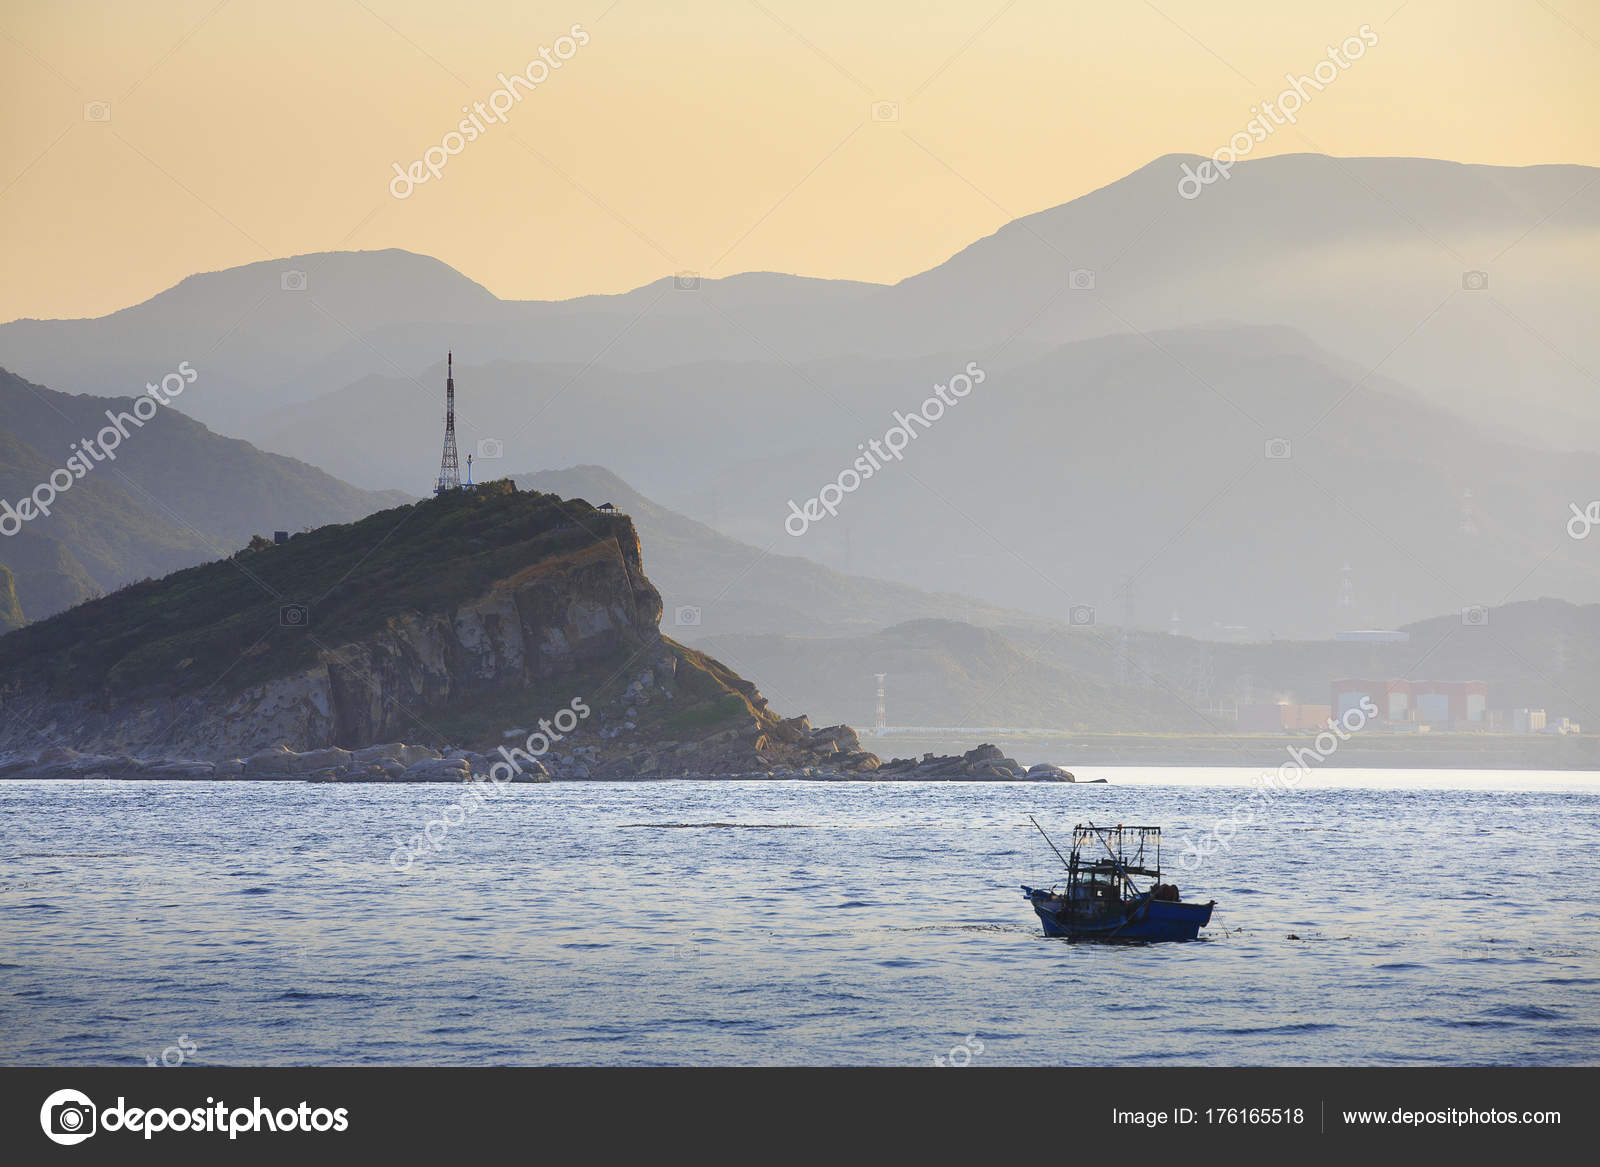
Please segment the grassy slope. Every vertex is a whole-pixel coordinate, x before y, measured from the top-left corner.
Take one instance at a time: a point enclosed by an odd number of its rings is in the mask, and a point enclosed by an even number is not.
[[[145,692],[185,692],[207,685],[223,674],[232,689],[311,664],[320,644],[334,646],[380,629],[389,618],[405,612],[443,610],[528,567],[589,549],[606,523],[582,502],[563,502],[553,496],[502,492],[492,489],[380,512],[354,523],[330,526],[291,538],[288,543],[179,571],[162,579],[141,582],[0,638],[0,682],[20,680],[65,694],[93,693],[108,688],[125,697]],[[308,619],[303,626],[284,625],[279,616],[284,604],[308,604]]]

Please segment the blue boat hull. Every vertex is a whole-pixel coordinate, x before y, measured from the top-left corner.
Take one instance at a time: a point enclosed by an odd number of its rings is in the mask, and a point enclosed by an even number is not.
[[[1136,942],[1197,939],[1199,930],[1210,922],[1215,901],[1199,904],[1154,899],[1146,895],[1123,906],[1120,910],[1092,917],[1071,914],[1066,909],[1067,905],[1047,892],[1024,887],[1023,891],[1034,907],[1048,936],[1101,941]]]

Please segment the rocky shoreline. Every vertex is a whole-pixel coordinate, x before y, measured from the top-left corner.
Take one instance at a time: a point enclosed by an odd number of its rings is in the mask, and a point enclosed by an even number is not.
[[[281,746],[244,757],[213,762],[180,758],[144,758],[83,752],[60,746],[33,753],[0,754],[0,780],[296,781],[356,783],[430,783],[461,782],[489,777],[502,755],[389,742],[353,751],[335,747],[299,752]],[[1076,781],[1074,774],[1060,767],[1046,764],[1025,768],[992,745],[983,745],[962,755],[921,757],[864,763],[854,731],[842,726],[816,730],[804,725],[805,736],[833,743],[843,765],[780,765],[759,769],[705,769],[689,764],[645,769],[633,755],[604,759],[594,747],[575,746],[571,752],[538,759],[519,758],[510,782],[578,781],[747,780],[880,781]]]

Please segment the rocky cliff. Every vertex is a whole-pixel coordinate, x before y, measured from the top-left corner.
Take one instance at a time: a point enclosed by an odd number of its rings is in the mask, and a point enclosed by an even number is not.
[[[660,635],[661,597],[644,573],[639,539],[628,517],[604,514],[585,502],[518,490],[507,481],[381,513],[130,587],[0,638],[0,747],[17,769],[32,759],[68,772],[121,773],[164,766],[163,776],[381,777],[428,763],[450,775],[509,758],[524,776],[630,776],[827,769],[855,773],[878,765],[846,726],[822,731],[772,712],[755,686],[711,659]]]

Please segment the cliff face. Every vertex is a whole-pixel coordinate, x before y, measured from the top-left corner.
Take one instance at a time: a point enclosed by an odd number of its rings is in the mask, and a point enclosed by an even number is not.
[[[545,690],[591,682],[595,670],[630,654],[650,659],[661,653],[657,628],[662,608],[659,595],[643,574],[637,537],[627,519],[606,519],[606,536],[581,551],[522,569],[447,612],[409,615],[391,620],[383,632],[325,653],[310,673],[294,680],[292,702],[304,728],[303,749],[321,745],[360,746],[383,741],[419,738],[419,731],[439,712],[476,699],[490,702],[505,692]]]
[[[504,743],[520,746],[539,721],[576,702],[585,707],[579,773],[747,771],[780,763],[802,765],[828,755],[855,768],[877,764],[853,742],[824,744],[814,731],[774,735],[781,722],[753,685],[711,660],[661,637],[662,598],[644,574],[639,539],[627,517],[602,515],[581,501],[487,489],[479,498],[416,503],[417,517],[386,511],[379,523],[322,529],[294,541],[113,594],[0,640],[0,751],[20,752],[62,745],[99,754],[222,761],[285,746],[294,752],[404,741],[488,753]],[[280,605],[275,626],[256,638],[259,605],[252,582],[282,594],[315,594],[322,586],[291,590],[296,571],[331,578],[327,604]],[[136,617],[145,625],[107,651],[83,640]],[[215,602],[216,588],[230,589],[240,603]],[[196,661],[223,671],[208,684]]]

